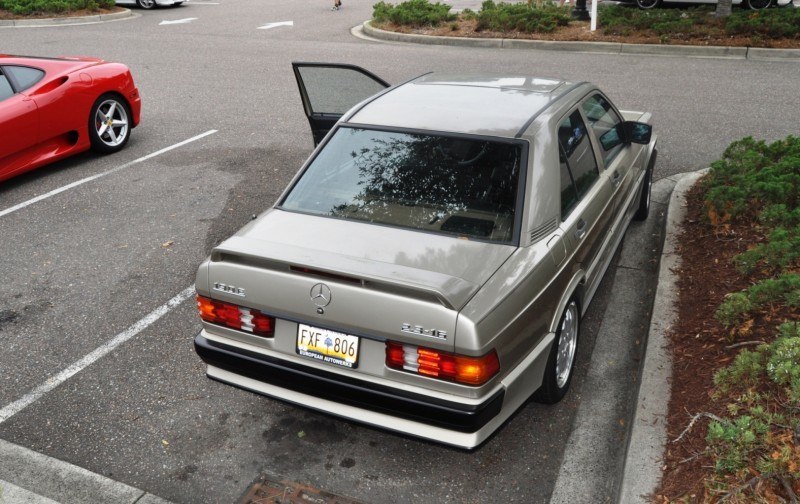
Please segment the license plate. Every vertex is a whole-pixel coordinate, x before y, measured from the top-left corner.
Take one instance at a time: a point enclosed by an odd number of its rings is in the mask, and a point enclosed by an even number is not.
[[[296,347],[297,354],[339,366],[350,368],[357,368],[358,358],[359,337],[303,324],[298,324],[298,329]]]

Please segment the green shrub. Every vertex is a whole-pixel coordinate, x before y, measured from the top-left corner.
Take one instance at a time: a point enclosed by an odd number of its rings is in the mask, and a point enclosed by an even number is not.
[[[745,273],[751,273],[761,264],[773,270],[783,270],[797,265],[800,260],[800,137],[789,136],[785,139],[768,144],[748,137],[733,143],[726,149],[721,160],[712,163],[711,170],[703,185],[709,218],[714,225],[740,220],[747,222],[757,221],[763,225],[768,236],[768,240],[735,257],[734,261],[738,269]]]
[[[722,31],[713,24],[713,19],[709,14],[713,11],[707,6],[685,9],[664,9],[640,10],[618,5],[616,6],[601,6],[599,16],[601,28],[606,35],[628,35],[634,30],[646,32],[650,31],[662,37],[662,41],[670,37],[679,38],[686,36],[705,34],[711,31]]]
[[[545,33],[554,31],[558,26],[567,26],[571,20],[569,9],[552,4],[546,4],[541,6],[529,5],[525,3],[513,4],[500,3],[496,5],[493,0],[485,0],[476,16],[477,22],[476,30],[503,31],[518,31],[526,33]]]
[[[760,345],[755,351],[742,351],[731,364],[717,372],[714,377],[715,395],[741,392],[727,408],[730,417],[710,422],[706,439],[718,474],[743,477],[742,469],[753,467],[760,473],[790,480],[800,477],[800,461],[791,444],[792,433],[800,429],[800,416],[787,406],[799,402],[800,396],[800,323],[784,323],[779,330],[779,338],[771,344]],[[782,389],[787,391],[788,401],[780,396]]]
[[[391,22],[398,25],[415,27],[430,26],[437,26],[442,23],[454,21],[457,17],[455,14],[450,13],[450,6],[438,2],[434,4],[426,0],[409,0],[396,5],[381,1],[373,6],[373,19],[378,22]]]
[[[800,36],[800,12],[796,9],[769,9],[760,11],[738,12],[728,18],[724,30],[731,35],[756,35],[762,38],[794,38]]]
[[[781,336],[772,346],[772,353],[766,365],[767,374],[776,384],[788,387],[788,394],[794,402],[800,401],[800,323],[795,322],[783,324],[780,328]]]
[[[603,33],[609,35],[625,35],[634,30],[646,32],[650,31],[662,37],[680,38],[697,37],[707,35],[738,35],[749,36],[757,40],[764,40],[780,38],[795,38],[800,36],[800,12],[796,9],[771,9],[759,11],[734,10],[731,16],[722,21],[711,15],[714,8],[706,6],[684,9],[656,9],[643,11],[624,6],[601,6],[599,18]]]
[[[800,258],[800,228],[796,227],[788,229],[780,227],[770,233],[767,242],[759,244],[749,250],[734,257],[734,264],[742,273],[751,273],[761,263],[771,268],[786,268]]]
[[[744,315],[750,312],[753,307],[746,293],[742,292],[729,294],[717,310],[715,314],[715,318],[726,327],[728,327],[740,322]]]
[[[742,292],[734,293],[728,295],[715,313],[715,317],[719,322],[728,327],[741,321],[752,311],[767,305],[777,305],[784,304],[790,306],[797,306],[797,302],[800,297],[800,274],[790,273],[784,273],[775,278],[764,279]]]
[[[715,421],[710,424],[708,430],[707,441],[714,451],[716,456],[715,469],[720,473],[733,473],[747,466],[749,461],[749,455],[759,443],[759,439],[763,437],[769,430],[769,424],[762,419],[744,415],[731,420],[725,419],[721,422]]]
[[[792,211],[797,208],[800,201],[800,137],[789,136],[788,138],[767,144],[763,141],[756,141],[751,137],[747,137],[732,144],[726,149],[721,160],[712,163],[710,172],[704,183],[706,203],[720,215],[728,215],[734,219],[746,213],[757,216],[761,210],[774,205],[783,205]],[[778,224],[786,222],[771,208],[769,216]],[[790,213],[787,219],[796,221],[798,217],[796,213]]]
[[[114,0],[0,0],[0,9],[4,9],[16,15],[25,15],[35,13],[59,13],[80,10],[96,10],[100,8],[112,8],[115,4]]]
[[[718,371],[715,375],[713,380],[716,387],[723,393],[727,393],[734,389],[751,387],[757,383],[762,377],[766,365],[767,359],[763,350],[759,348],[755,351],[743,350],[730,365]]]

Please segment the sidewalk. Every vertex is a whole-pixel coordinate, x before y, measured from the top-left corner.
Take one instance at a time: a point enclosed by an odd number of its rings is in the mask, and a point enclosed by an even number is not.
[[[15,444],[0,439],[0,504],[167,504],[171,503],[156,496],[68,463],[49,457]]]

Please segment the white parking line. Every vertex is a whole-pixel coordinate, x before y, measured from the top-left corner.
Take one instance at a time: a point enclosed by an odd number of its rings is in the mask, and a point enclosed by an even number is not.
[[[177,148],[205,137],[217,132],[219,130],[209,130],[209,131],[175,144],[112,169],[77,181],[31,199],[1,211],[0,212],[0,217],[7,215],[33,204],[78,186],[116,172]]]
[[[118,334],[109,341],[66,368],[58,374],[48,379],[38,387],[21,398],[0,409],[0,425],[4,422],[30,405],[71,377],[109,353],[117,347],[145,329],[193,295],[195,291],[194,286],[190,286],[124,331]]]

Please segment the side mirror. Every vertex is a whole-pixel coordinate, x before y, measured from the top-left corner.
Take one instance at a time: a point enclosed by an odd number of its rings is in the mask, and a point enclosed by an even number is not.
[[[649,144],[651,139],[652,131],[652,126],[648,124],[632,121],[626,121],[622,123],[623,135],[626,143]]]

